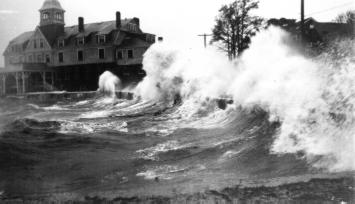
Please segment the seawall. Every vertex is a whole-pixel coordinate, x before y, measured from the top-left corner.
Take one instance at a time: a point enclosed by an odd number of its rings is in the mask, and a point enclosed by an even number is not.
[[[98,97],[103,95],[105,93],[103,93],[96,91],[73,92],[59,91],[57,92],[42,92],[28,93],[21,95],[14,95],[4,96],[8,98],[23,99],[38,102],[53,102],[69,100],[84,100],[90,98]],[[214,98],[216,99],[211,99],[216,102],[217,106],[221,109],[226,109],[228,105],[233,104],[233,100],[232,99],[224,98]],[[131,92],[127,92],[117,91],[115,96],[119,99],[122,99],[131,100],[134,98],[134,94]]]
[[[43,92],[29,93],[22,95],[5,96],[8,98],[13,98],[24,99],[32,101],[43,102],[51,102],[67,100],[84,100],[88,98],[98,97],[99,96],[104,94],[96,91],[76,92],[67,92],[64,91],[60,92]],[[133,98],[133,93],[127,92],[116,92],[116,95],[118,99],[123,99],[132,100]]]

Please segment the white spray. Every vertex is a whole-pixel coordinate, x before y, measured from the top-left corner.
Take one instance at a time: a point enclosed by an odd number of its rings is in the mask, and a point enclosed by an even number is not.
[[[307,160],[317,167],[324,168],[334,171],[355,170],[355,161],[353,157],[355,153],[355,90],[354,42],[350,41],[343,44],[344,49],[336,52],[343,52],[350,49],[350,54],[345,56],[339,55],[335,58],[338,62],[329,61],[330,56],[322,56],[316,59],[307,58],[298,53],[287,44],[289,40],[288,34],[277,28],[271,28],[261,32],[253,38],[250,48],[233,64],[228,61],[224,55],[212,50],[183,49],[163,43],[154,45],[145,53],[144,66],[147,76],[136,88],[136,93],[146,100],[172,100],[175,94],[179,94],[184,102],[183,107],[188,107],[190,112],[204,104],[206,97],[215,98],[227,96],[233,97],[235,104],[245,107],[259,106],[269,112],[271,121],[277,120],[282,122],[279,133],[275,137],[271,152],[276,153],[295,153],[300,151],[304,152]]]
[[[224,55],[213,50],[197,49],[185,49],[178,45],[164,42],[153,45],[145,54],[143,62],[147,75],[141,83],[137,86],[135,95],[139,95],[146,100],[153,100],[162,102],[172,102],[177,95],[182,98],[183,103],[179,110],[179,115],[185,117],[191,117],[196,113],[210,111],[210,106],[202,106],[202,102],[206,101],[209,98],[217,98],[226,93],[231,81],[235,76],[236,70],[231,62],[225,59]]]
[[[99,87],[98,91],[108,94],[113,98],[117,97],[116,96],[116,91],[117,91],[121,90],[122,86],[121,81],[117,76],[108,71],[105,71],[104,73],[100,75],[99,80]]]
[[[355,69],[354,62],[349,59],[355,55],[342,56],[337,58],[340,63],[334,64],[326,60],[330,56],[322,56],[317,59],[308,59],[298,54],[285,44],[288,37],[286,33],[274,28],[260,34],[255,37],[249,50],[241,57],[239,65],[242,71],[232,84],[230,91],[235,101],[245,106],[258,104],[271,114],[270,120],[280,120],[282,125],[272,147],[273,153],[295,153],[301,151],[305,153],[307,159],[317,167],[326,168],[333,171],[355,170],[355,162],[353,158],[355,154],[355,127],[355,111],[354,107],[355,103]],[[348,48],[353,49],[354,42],[348,41]]]

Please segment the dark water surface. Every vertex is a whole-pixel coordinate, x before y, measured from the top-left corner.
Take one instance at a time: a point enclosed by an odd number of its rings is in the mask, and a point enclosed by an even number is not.
[[[202,192],[208,190],[219,190],[238,185],[247,186],[293,182],[314,177],[328,177],[328,174],[313,168],[303,159],[302,155],[288,154],[280,155],[270,154],[270,148],[275,134],[278,130],[279,124],[269,122],[267,113],[259,109],[245,110],[240,108],[220,110],[214,102],[206,102],[205,106],[193,114],[187,107],[166,105],[136,100],[113,100],[109,98],[96,97],[81,101],[59,101],[51,104],[37,103],[16,99],[0,99],[0,196],[7,199],[40,197],[52,200],[71,200],[82,199],[86,196],[108,198],[159,195],[164,196]]]

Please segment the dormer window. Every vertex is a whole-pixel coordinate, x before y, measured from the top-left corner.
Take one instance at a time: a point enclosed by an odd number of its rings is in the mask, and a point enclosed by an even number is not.
[[[58,40],[58,47],[62,48],[63,47],[65,46],[65,41],[63,40]]]
[[[106,36],[104,35],[97,35],[97,43],[100,44],[106,43]]]
[[[85,43],[84,37],[80,37],[78,38],[77,39],[77,44],[80,45],[84,45]]]
[[[49,19],[49,14],[47,13],[43,13],[43,18],[44,20]]]
[[[137,25],[130,23],[128,25],[128,30],[132,31],[133,32],[137,32],[138,30],[138,29]]]

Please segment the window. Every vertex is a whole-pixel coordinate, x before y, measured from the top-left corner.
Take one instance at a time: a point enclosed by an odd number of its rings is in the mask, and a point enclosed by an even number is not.
[[[104,35],[97,35],[97,42],[98,44],[102,44],[106,42],[106,36]]]
[[[33,40],[33,45],[35,50],[37,47],[37,40]]]
[[[132,59],[133,57],[133,50],[128,50],[128,56],[127,54],[128,59]]]
[[[44,43],[43,39],[40,39],[40,48],[44,48]]]
[[[77,44],[80,45],[84,45],[85,42],[84,37],[81,37],[77,39]]]
[[[59,52],[58,55],[58,59],[60,63],[63,63],[64,61],[64,57],[63,52]]]
[[[38,55],[37,58],[37,62],[40,63],[42,62],[42,55]]]
[[[98,49],[99,60],[100,59],[105,59],[105,49],[103,48],[102,48]]]
[[[122,60],[123,58],[123,54],[122,50],[117,50],[116,55],[117,60]]]
[[[62,20],[62,14],[60,13],[56,13],[56,19],[58,20]]]
[[[83,51],[81,50],[80,49],[77,53],[77,57],[78,61],[83,61],[84,57],[83,55]]]
[[[49,14],[47,13],[43,13],[43,19],[45,19],[45,20],[49,18]]]
[[[28,58],[28,62],[32,63],[32,59],[33,61],[32,56],[33,55],[29,55]]]
[[[156,42],[155,41],[155,36],[153,35],[147,34],[146,37],[146,41],[152,43]]]
[[[128,30],[133,32],[137,32],[138,30],[138,26],[134,24],[130,23],[128,25]]]
[[[59,40],[58,43],[58,47],[64,47],[65,45],[65,41],[63,40]]]
[[[46,58],[46,63],[50,63],[50,57],[47,53]]]

